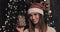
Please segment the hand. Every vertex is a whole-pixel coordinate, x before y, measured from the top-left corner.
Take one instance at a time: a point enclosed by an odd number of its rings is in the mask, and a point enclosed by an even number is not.
[[[24,28],[25,27],[16,27],[16,28],[18,32],[23,32]]]

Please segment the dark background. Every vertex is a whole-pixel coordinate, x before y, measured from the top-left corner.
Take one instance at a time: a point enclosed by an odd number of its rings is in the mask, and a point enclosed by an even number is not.
[[[54,12],[54,15],[56,23],[55,22],[57,32],[60,32],[60,0],[51,0],[51,10],[55,11]]]
[[[6,0],[0,0],[0,26],[1,24],[0,28],[3,24],[4,20],[4,11],[6,10],[4,10],[7,6],[8,1]]]

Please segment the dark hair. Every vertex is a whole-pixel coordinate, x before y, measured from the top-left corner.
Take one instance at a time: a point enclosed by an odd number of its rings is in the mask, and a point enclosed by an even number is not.
[[[42,32],[46,32],[47,28],[47,24],[45,23],[42,15],[40,14],[39,13],[40,18],[39,21],[37,25],[39,29],[39,32],[41,31]],[[34,29],[34,23],[33,25],[30,19],[28,19],[29,23],[29,32],[35,32]]]

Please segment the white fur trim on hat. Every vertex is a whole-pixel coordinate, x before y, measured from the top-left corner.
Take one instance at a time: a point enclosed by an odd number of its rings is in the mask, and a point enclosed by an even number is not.
[[[31,8],[28,10],[28,14],[31,14],[32,12],[36,12],[41,14],[44,15],[43,10],[38,8]]]

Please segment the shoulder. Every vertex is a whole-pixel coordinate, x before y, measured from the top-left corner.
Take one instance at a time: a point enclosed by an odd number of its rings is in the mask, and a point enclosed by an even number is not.
[[[47,26],[47,32],[56,32],[56,30],[54,28]]]
[[[28,29],[25,29],[24,32],[28,32]]]
[[[56,32],[56,30],[54,28],[47,26],[47,32]],[[28,29],[25,29],[24,32],[29,32]]]

